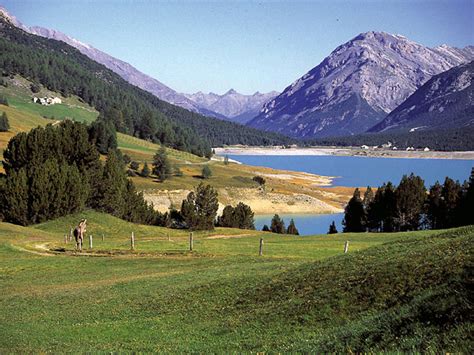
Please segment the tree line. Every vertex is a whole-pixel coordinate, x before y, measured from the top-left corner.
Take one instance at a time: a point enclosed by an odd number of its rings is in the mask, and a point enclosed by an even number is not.
[[[22,225],[39,223],[88,208],[93,208],[132,222],[148,224],[162,224],[163,216],[145,201],[142,194],[137,192],[132,182],[127,179],[121,154],[111,149],[104,165],[99,161],[100,154],[90,140],[87,125],[66,120],[55,126],[51,125],[36,128],[27,133],[19,133],[10,140],[3,154],[5,174],[0,176],[0,218],[9,222]]]
[[[371,133],[365,133],[352,136],[336,137],[330,137],[307,140],[300,144],[310,146],[318,145],[325,146],[359,146],[363,145],[374,146],[380,146],[390,141],[393,145],[400,149],[405,149],[408,147],[414,147],[418,149],[422,149],[428,147],[433,150],[446,151],[467,151],[474,150],[474,141],[472,138],[474,135],[474,127],[464,127],[459,128],[428,130],[418,130],[414,132],[393,132]]]
[[[437,182],[427,190],[422,178],[413,174],[403,177],[397,187],[390,182],[385,183],[374,192],[369,186],[362,197],[359,188],[355,189],[353,196],[346,206],[343,223],[345,232],[385,232],[412,231],[422,229],[439,229],[474,224],[474,167],[468,180],[461,184],[447,176],[443,184]]]

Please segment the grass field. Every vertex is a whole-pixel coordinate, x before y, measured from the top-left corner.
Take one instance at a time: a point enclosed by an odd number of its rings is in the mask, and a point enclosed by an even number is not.
[[[89,211],[79,215],[75,215],[27,228],[0,222],[0,334],[0,352],[136,351],[203,352],[373,351],[388,350],[444,352],[472,350],[472,323],[468,322],[471,304],[466,291],[467,269],[472,263],[473,227],[448,231],[383,234],[341,234],[333,236],[291,237],[261,232],[226,229],[195,233],[194,252],[188,252],[188,232],[126,223],[111,216]],[[64,235],[82,216],[89,219],[87,235],[93,234],[94,247],[90,252],[85,244],[84,255],[75,254],[71,243],[64,244]],[[136,250],[131,253],[129,237],[133,230],[136,237]],[[264,237],[264,257],[258,257],[259,238]],[[342,253],[345,240],[349,240],[349,254]]]

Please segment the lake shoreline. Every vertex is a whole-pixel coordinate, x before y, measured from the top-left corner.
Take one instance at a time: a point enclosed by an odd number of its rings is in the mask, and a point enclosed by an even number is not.
[[[410,151],[400,150],[378,149],[365,149],[354,147],[343,148],[331,147],[290,148],[274,147],[252,147],[230,146],[223,148],[214,148],[215,154],[219,156],[232,155],[257,155],[280,156],[347,156],[376,158],[395,158],[418,159],[439,159],[474,160],[474,151],[455,151],[451,152],[439,151]]]

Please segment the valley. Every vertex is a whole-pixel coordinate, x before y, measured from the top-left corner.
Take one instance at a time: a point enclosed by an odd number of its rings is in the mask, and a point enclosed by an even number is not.
[[[46,0],[39,5],[9,0],[0,6],[0,302],[0,353],[349,353],[473,353],[472,282],[474,218],[474,52],[471,29],[474,6],[470,1],[444,2],[323,1],[313,2],[57,2]]]
[[[259,167],[252,167],[234,163],[224,164],[222,157],[210,160],[185,152],[167,148],[167,154],[172,164],[182,171],[182,176],[175,176],[163,182],[159,182],[154,179],[137,176],[131,178],[139,190],[145,193],[145,197],[159,212],[167,212],[170,207],[179,208],[183,199],[202,181],[200,176],[203,165],[210,165],[213,175],[205,182],[218,189],[220,204],[220,212],[226,204],[236,205],[239,201],[250,205],[255,212],[260,214],[279,213],[340,213],[344,204],[350,196],[350,189],[331,189],[331,177]],[[98,112],[74,97],[66,98],[57,93],[43,90],[37,94],[33,94],[30,89],[31,83],[18,76],[7,81],[7,88],[0,88],[0,94],[6,97],[10,106],[0,105],[0,112],[6,112],[12,128],[10,132],[0,132],[0,153],[5,148],[8,141],[14,134],[63,120],[68,118],[89,123],[97,118]],[[151,163],[160,145],[124,134],[117,133],[117,147],[134,161],[138,162],[141,170],[145,162]],[[64,104],[48,106],[42,106],[31,101],[33,95],[58,95],[63,98]],[[257,175],[265,177],[267,181],[264,190],[251,179]]]

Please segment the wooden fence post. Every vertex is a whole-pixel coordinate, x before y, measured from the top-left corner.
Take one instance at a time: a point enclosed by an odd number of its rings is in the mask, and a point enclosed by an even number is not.
[[[102,241],[104,241],[104,234],[102,234]]]
[[[134,232],[132,232],[131,237],[131,250],[134,250],[135,248],[135,241]]]
[[[189,250],[192,251],[193,251],[193,232],[191,232],[189,238]]]
[[[66,245],[68,242],[68,236],[69,235],[65,234],[64,238],[66,238],[64,240]]]
[[[93,238],[91,234],[89,237],[89,249],[92,249],[93,247]]]
[[[71,226],[69,234],[69,241],[72,241],[73,233],[73,229]]]
[[[347,253],[348,252],[349,242],[350,241],[346,241],[344,245],[344,253]]]
[[[259,249],[259,256],[263,256],[263,242],[264,244],[263,238],[260,238]]]

